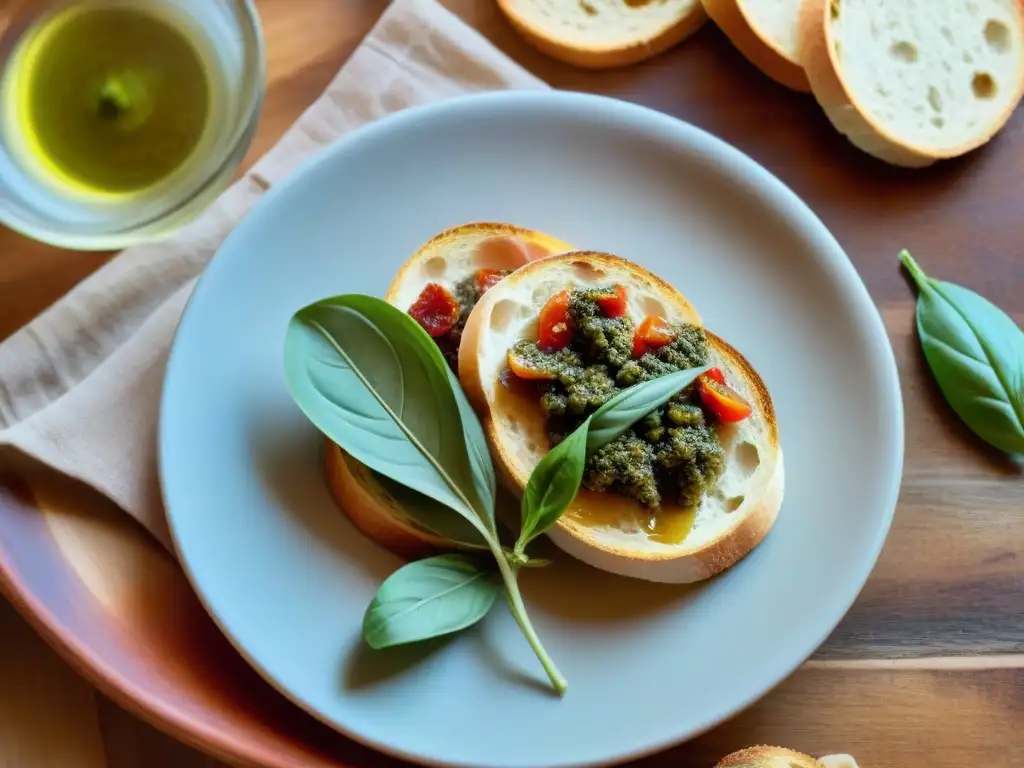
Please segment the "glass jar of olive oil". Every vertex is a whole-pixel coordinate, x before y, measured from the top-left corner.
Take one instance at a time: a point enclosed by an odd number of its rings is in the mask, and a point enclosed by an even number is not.
[[[264,86],[264,53],[257,14],[250,0],[7,0],[0,12],[0,64],[0,222],[31,237],[57,245],[85,250],[117,248],[169,234],[199,214],[229,184],[251,141],[260,110]]]

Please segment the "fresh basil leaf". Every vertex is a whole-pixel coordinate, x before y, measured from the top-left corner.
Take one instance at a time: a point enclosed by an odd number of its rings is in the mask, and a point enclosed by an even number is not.
[[[356,483],[363,487],[385,506],[394,517],[444,539],[456,545],[486,549],[490,549],[478,528],[460,515],[452,513],[450,508],[367,467],[342,450],[342,458]]]
[[[710,365],[676,372],[627,388],[610,399],[572,433],[547,453],[532,471],[523,495],[521,510],[521,531],[515,551],[522,554],[528,543],[553,525],[576,496],[582,481],[587,456],[622,435],[636,423],[661,406],[707,371]]]
[[[587,442],[587,454],[592,453],[622,435],[638,421],[666,403],[676,394],[691,384],[702,374],[710,370],[710,365],[678,371],[625,389],[607,401],[590,417]]]
[[[394,507],[393,514],[399,517],[403,517],[409,522],[453,544],[485,550],[489,548],[483,536],[475,526],[463,517],[452,513],[451,509],[433,499],[380,474],[367,469],[383,490]]]
[[[522,500],[522,524],[517,550],[521,551],[533,539],[556,522],[576,496],[583,475],[587,452],[587,426],[585,422],[544,456],[531,473]]]
[[[411,562],[395,572],[384,581],[364,615],[363,636],[369,646],[378,649],[415,642],[456,632],[476,623],[488,613],[500,589],[491,572],[475,559],[460,554],[448,554]]]
[[[497,497],[496,479],[493,462],[483,429],[457,378],[445,361],[441,358],[451,385],[461,417],[462,427],[471,464],[473,480],[479,497],[491,512],[492,526]]]
[[[1008,453],[1024,453],[1024,333],[1007,314],[979,295],[965,288],[928,277],[906,250],[899,257],[919,288],[916,316],[918,333],[925,357],[944,397],[961,420],[984,441]]]
[[[486,535],[495,538],[493,482],[480,473],[485,473],[474,438],[467,448],[467,435],[481,430],[471,409],[463,410],[440,351],[426,332],[409,315],[380,299],[359,295],[343,295],[319,301],[297,312],[288,327],[285,340],[285,375],[294,400],[313,424],[354,458],[374,470],[455,510]]]

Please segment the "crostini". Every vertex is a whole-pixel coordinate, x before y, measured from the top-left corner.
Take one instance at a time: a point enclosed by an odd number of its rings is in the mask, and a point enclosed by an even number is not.
[[[840,754],[827,756],[817,760],[807,755],[783,748],[770,746],[759,746],[746,749],[730,754],[717,764],[714,768],[858,768],[856,761],[850,755]]]
[[[533,260],[571,250],[571,246],[545,233],[501,223],[480,222],[456,227],[434,236],[405,262],[390,285],[385,298],[391,304],[410,313],[435,340],[454,372],[457,366],[459,344],[465,323],[477,301],[504,277]],[[468,549],[467,545],[428,529],[406,513],[401,499],[411,493],[397,484],[380,477],[345,453],[337,444],[328,441],[324,452],[328,487],[337,504],[363,533],[394,553],[407,559],[417,559],[453,549]]]
[[[526,41],[545,54],[575,66],[595,70],[633,65],[665,52],[698,30],[708,19],[699,0],[660,0],[656,2],[639,2],[635,0],[504,0],[498,0],[498,6],[514,28]]]
[[[562,550],[598,568],[618,574],[657,582],[686,583],[709,578],[738,562],[762,540],[777,518],[784,490],[783,460],[772,400],[761,378],[737,350],[705,328],[697,311],[678,290],[636,264],[609,254],[575,251],[528,263],[483,294],[464,327],[459,354],[459,376],[466,394],[481,415],[499,476],[512,491],[522,493],[533,469],[549,450],[620,389],[685,368],[713,366],[698,382],[611,443],[588,457],[581,490],[548,535]]]

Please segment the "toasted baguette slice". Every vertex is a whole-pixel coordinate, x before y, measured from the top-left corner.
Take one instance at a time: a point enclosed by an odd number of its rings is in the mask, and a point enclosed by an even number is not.
[[[501,223],[472,223],[442,232],[423,245],[401,268],[389,287],[385,300],[404,310],[411,306],[428,282],[437,282],[450,289],[458,282],[482,268],[516,269],[532,260],[573,249],[569,245],[544,233]],[[404,508],[400,491],[378,477],[331,441],[326,441],[325,464],[329,489],[337,504],[363,533],[400,557],[417,559],[453,549],[471,549],[449,538],[438,535],[417,522]]]
[[[816,760],[806,755],[784,748],[765,746],[758,746],[730,754],[717,764],[716,768],[858,768],[857,763],[848,755],[832,755]]]
[[[406,261],[393,279],[385,296],[385,300],[403,310],[407,310],[415,301],[426,284],[430,282],[438,283],[449,289],[475,271],[485,268],[515,270],[529,262],[553,254],[573,250],[570,245],[545,233],[503,223],[475,222],[449,229],[434,236]]]
[[[751,403],[755,412],[741,423],[721,426],[718,434],[726,452],[726,468],[716,487],[695,512],[663,504],[657,516],[662,525],[654,539],[643,530],[649,515],[638,503],[612,493],[596,493],[583,488],[548,535],[562,550],[595,567],[621,575],[662,582],[683,583],[705,579],[733,565],[759,543],[777,518],[783,493],[784,473],[773,406],[763,382],[742,356],[721,339],[708,332],[713,364],[721,367],[731,385]],[[697,312],[676,289],[635,264],[615,256],[590,252],[573,252],[526,265],[487,292],[468,320],[459,355],[460,380],[473,405],[485,415],[484,426],[500,477],[510,489],[521,494],[534,467],[549,450],[544,418],[536,398],[517,393],[500,379],[507,374],[506,351],[519,339],[536,339],[537,316],[547,299],[566,287],[620,283],[627,289],[630,314],[638,324],[646,314],[657,314],[671,321],[703,325]],[[680,542],[667,544],[665,538],[675,535]]]
[[[970,3],[910,3],[903,0],[870,0],[856,3],[839,0],[805,0],[799,22],[800,57],[814,93],[833,125],[860,149],[893,165],[922,168],[940,159],[961,155],[986,143],[1004,125],[1024,94],[1024,7],[1019,0],[976,0]]]
[[[644,0],[498,0],[498,5],[521,36],[537,49],[554,58],[579,67],[590,69],[604,69],[631,65],[660,54],[677,44],[701,27],[708,20],[699,0],[659,0],[655,3]]]
[[[804,92],[811,90],[801,62],[798,44],[798,23],[801,0],[716,0],[702,0],[706,13],[722,30],[738,50],[752,63],[768,76],[787,87]]]
[[[453,549],[468,550],[473,548],[436,535],[409,515],[401,502],[378,476],[328,439],[325,446],[325,467],[329,489],[337,504],[363,534],[398,556],[411,561]]]

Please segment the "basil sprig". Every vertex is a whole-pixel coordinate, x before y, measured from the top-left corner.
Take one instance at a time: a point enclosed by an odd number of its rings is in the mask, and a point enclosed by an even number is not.
[[[965,288],[929,277],[905,249],[898,256],[919,289],[916,316],[917,329],[925,357],[943,395],[953,410],[968,427],[987,443],[1010,454],[1024,454],[1024,333],[1006,313],[979,295]]]
[[[432,338],[410,316],[382,300],[364,295],[343,295],[319,301],[295,313],[285,333],[285,377],[294,401],[318,429],[356,459],[374,471],[444,505],[470,523],[493,556],[514,617],[556,689],[563,694],[568,685],[544,649],[528,617],[517,583],[517,571],[504,552],[495,525],[496,477],[481,425]],[[464,582],[469,560],[448,558],[424,565],[418,561],[406,565],[383,584],[364,617],[364,639],[377,648],[449,633],[479,619],[491,605],[482,599],[482,580]],[[448,592],[441,574],[445,572],[462,587]],[[408,611],[410,600],[422,602],[422,607]]]
[[[290,392],[301,410],[321,432],[380,476],[411,491],[401,502],[409,516],[431,531],[442,527],[437,519],[446,511],[462,518],[459,540],[474,539],[493,556],[493,563],[465,554],[448,554],[408,563],[385,580],[364,614],[363,639],[375,649],[451,634],[472,625],[488,613],[502,585],[513,615],[557,691],[564,694],[567,683],[545,651],[529,619],[517,583],[519,568],[544,564],[527,556],[525,546],[556,522],[579,491],[587,455],[617,437],[694,381],[706,368],[683,371],[632,387],[614,396],[544,458],[531,475],[521,506],[521,530],[514,549],[502,547],[495,523],[496,486],[494,468],[479,421],[433,340],[412,318],[383,300],[361,295],[343,295],[319,301],[295,313],[285,335],[285,375]]]

